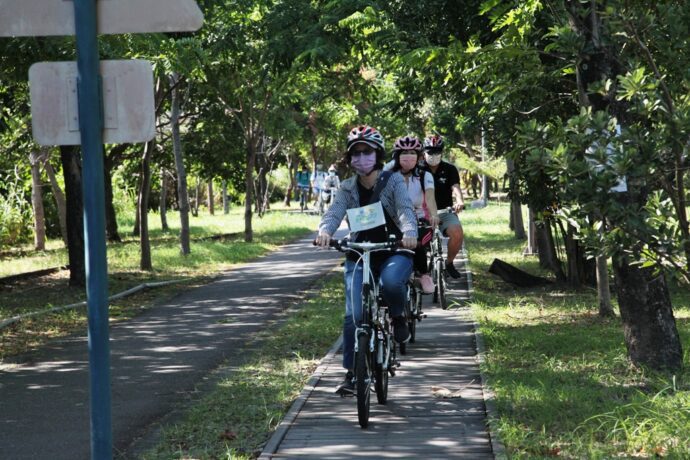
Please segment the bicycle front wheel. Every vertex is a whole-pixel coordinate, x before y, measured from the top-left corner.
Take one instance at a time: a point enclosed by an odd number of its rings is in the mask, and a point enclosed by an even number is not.
[[[355,371],[358,419],[361,428],[367,428],[369,422],[370,408],[371,369],[370,364],[369,338],[368,334],[362,334],[357,338],[358,346],[355,356]]]
[[[382,335],[377,336],[376,344],[377,356],[376,362],[374,367],[375,371],[375,387],[378,404],[386,404],[388,392],[389,374],[387,368],[390,362],[387,362],[388,348],[387,340],[389,340],[388,337],[384,336],[379,332]]]

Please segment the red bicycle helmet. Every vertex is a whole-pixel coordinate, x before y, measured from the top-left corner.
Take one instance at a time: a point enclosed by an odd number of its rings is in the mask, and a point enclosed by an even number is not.
[[[377,150],[384,151],[384,140],[382,135],[377,129],[367,125],[361,125],[352,129],[348,135],[347,140],[347,150],[349,151],[355,145],[359,143],[363,143]]]
[[[394,155],[402,153],[420,153],[422,149],[422,144],[418,138],[413,136],[405,136],[397,139],[394,144],[393,149]]]
[[[444,144],[443,138],[439,134],[435,134],[424,139],[424,149],[426,150],[439,151],[443,150]]]

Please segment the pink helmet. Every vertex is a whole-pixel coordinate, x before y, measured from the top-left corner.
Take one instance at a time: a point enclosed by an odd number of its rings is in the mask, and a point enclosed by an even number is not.
[[[384,151],[384,140],[382,135],[377,129],[367,125],[361,125],[352,129],[348,135],[347,140],[347,150],[349,151],[355,145],[359,143],[364,143],[377,150]]]
[[[394,155],[402,153],[420,153],[422,149],[422,145],[420,141],[417,137],[411,136],[405,136],[399,138],[395,141],[393,149]]]
[[[425,150],[439,151],[443,150],[444,144],[443,138],[439,134],[435,134],[424,139],[424,146]]]

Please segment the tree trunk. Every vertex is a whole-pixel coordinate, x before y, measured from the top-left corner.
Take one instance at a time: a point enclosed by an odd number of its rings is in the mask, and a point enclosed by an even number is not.
[[[255,153],[254,144],[251,139],[248,146],[246,157],[247,157],[247,162],[245,170],[245,211],[244,215],[245,225],[245,242],[253,242],[252,216],[252,196],[254,183],[253,181],[253,177],[255,162]]]
[[[257,176],[254,182],[255,211],[259,217],[262,217],[265,211],[267,188],[266,173],[268,168],[261,166],[257,172]],[[256,159],[265,165],[265,155],[260,155],[261,160]]]
[[[109,242],[122,242],[121,238],[119,234],[115,209],[113,201],[112,174],[114,163],[114,157],[117,156],[119,151],[129,146],[129,144],[121,144],[112,149],[107,155],[104,155],[104,185],[105,207],[105,221],[106,237]],[[118,149],[124,145],[124,148]]]
[[[566,257],[568,270],[567,271],[567,278],[571,287],[576,289],[582,287],[584,279],[581,275],[580,261],[581,257],[581,249],[576,239],[574,238],[575,234],[575,230],[573,226],[567,225],[567,231],[563,233],[566,249]]]
[[[521,204],[519,199],[520,197],[518,187],[514,178],[514,173],[515,167],[513,159],[506,159],[507,171],[509,179],[509,195],[511,202],[511,228],[514,232],[516,239],[522,240],[526,238]]]
[[[652,268],[641,268],[637,265],[630,265],[627,260],[614,260],[614,272],[616,277],[617,295],[620,309],[628,355],[634,364],[661,370],[679,370],[682,364],[682,348],[672,310],[670,297],[666,280],[662,275],[655,275]]]
[[[222,183],[222,195],[223,211],[225,215],[229,214],[230,203],[229,202],[228,195],[227,180],[223,180]]]
[[[138,210],[140,206],[140,195],[138,192],[137,197],[137,201],[135,211],[135,220],[132,231],[132,236],[139,237],[140,235],[140,226],[141,228],[140,219],[140,214]],[[144,179],[140,177],[138,184],[138,190],[142,189],[141,188],[141,181]]]
[[[61,233],[64,244],[67,246],[68,236],[66,218],[66,209],[65,196],[60,187],[55,176],[55,172],[50,162],[48,157],[45,157],[44,168],[48,176],[53,194],[56,202],[56,206],[58,210],[58,216]]]
[[[185,166],[184,166],[179,126],[180,108],[179,92],[176,86],[180,76],[175,72],[170,77],[170,82],[172,87],[171,102],[171,119],[173,147],[177,176],[177,187],[179,208],[181,224],[180,233],[180,245],[182,254],[186,255],[191,252],[190,245],[189,212],[189,201],[187,191],[187,182]]]
[[[45,250],[46,231],[42,189],[40,169],[40,163],[43,152],[32,151],[29,156],[31,168],[32,184],[32,191],[31,195],[34,218],[34,244],[35,250],[41,251]]]
[[[198,217],[199,213],[200,190],[200,182],[198,178],[197,177],[196,183],[194,189],[194,203],[191,209],[192,216],[197,217]]]
[[[526,237],[521,204],[518,200],[511,200],[511,213],[513,224],[513,228],[514,234],[516,239],[520,240],[524,240]]]
[[[604,317],[614,317],[615,315],[611,302],[610,288],[608,276],[608,271],[607,258],[602,255],[597,255],[596,260],[597,290],[599,305],[599,316]]]
[[[626,345],[630,359],[635,365],[643,365],[658,369],[680,369],[682,362],[682,350],[673,314],[671,301],[665,277],[653,275],[654,267],[642,268],[624,259],[614,259],[613,263],[620,311],[624,329]],[[593,111],[606,111],[623,121],[627,115],[624,102],[615,97],[617,85],[611,85],[608,95],[590,89],[590,84],[607,79],[615,83],[624,70],[618,59],[620,50],[610,47],[604,35],[607,31],[600,16],[597,2],[591,0],[590,5],[583,5],[579,2],[564,2],[573,28],[583,42],[582,53],[578,58],[576,68],[576,79],[581,107],[591,107]],[[636,188],[620,195],[621,204],[627,206],[631,212],[639,212],[648,200],[643,188]],[[667,110],[672,112],[672,106],[666,106]],[[638,249],[629,247],[622,249],[631,250]]]
[[[142,159],[140,188],[139,190],[138,211],[140,227],[140,269],[148,271],[152,270],[152,265],[148,225],[148,206],[150,191],[150,182],[151,178],[150,163],[150,159],[154,144],[152,140],[144,144],[144,149]]]
[[[210,215],[214,215],[215,213],[214,202],[214,198],[213,181],[211,178],[208,182],[208,196],[207,200],[208,206],[208,210]]]
[[[542,267],[550,270],[554,273],[558,281],[564,282],[567,279],[562,267],[561,263],[556,253],[556,249],[553,237],[553,227],[548,220],[537,226],[537,241],[540,264]]]
[[[284,202],[285,206],[290,207],[291,203],[292,194],[296,187],[295,179],[297,170],[297,159],[295,153],[287,153],[286,156],[287,165],[289,177],[289,180],[287,188],[285,192],[285,197]]]
[[[69,146],[60,146],[60,152],[65,184],[67,241],[70,275],[69,286],[86,287],[85,259],[82,182],[80,152],[79,147]]]
[[[523,252],[523,255],[533,255],[537,254],[537,231],[534,219],[534,214],[532,210],[528,208],[527,245]]]
[[[161,167],[160,171],[161,181],[160,204],[160,211],[161,227],[162,231],[169,231],[169,226],[167,220],[167,184],[166,173],[165,168]]]

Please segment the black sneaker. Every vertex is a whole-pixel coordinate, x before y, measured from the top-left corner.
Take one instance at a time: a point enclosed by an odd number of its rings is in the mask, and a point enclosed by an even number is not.
[[[460,279],[461,275],[457,270],[453,264],[454,263],[446,261],[446,271],[451,277],[455,279]]]
[[[402,316],[398,316],[400,317],[393,318],[392,323],[394,329],[393,333],[395,341],[399,343],[399,344],[406,343],[410,340],[411,336],[406,319]]]
[[[351,394],[355,394],[354,372],[348,370],[344,379],[340,385],[339,384],[336,390],[336,393],[342,395]]]

